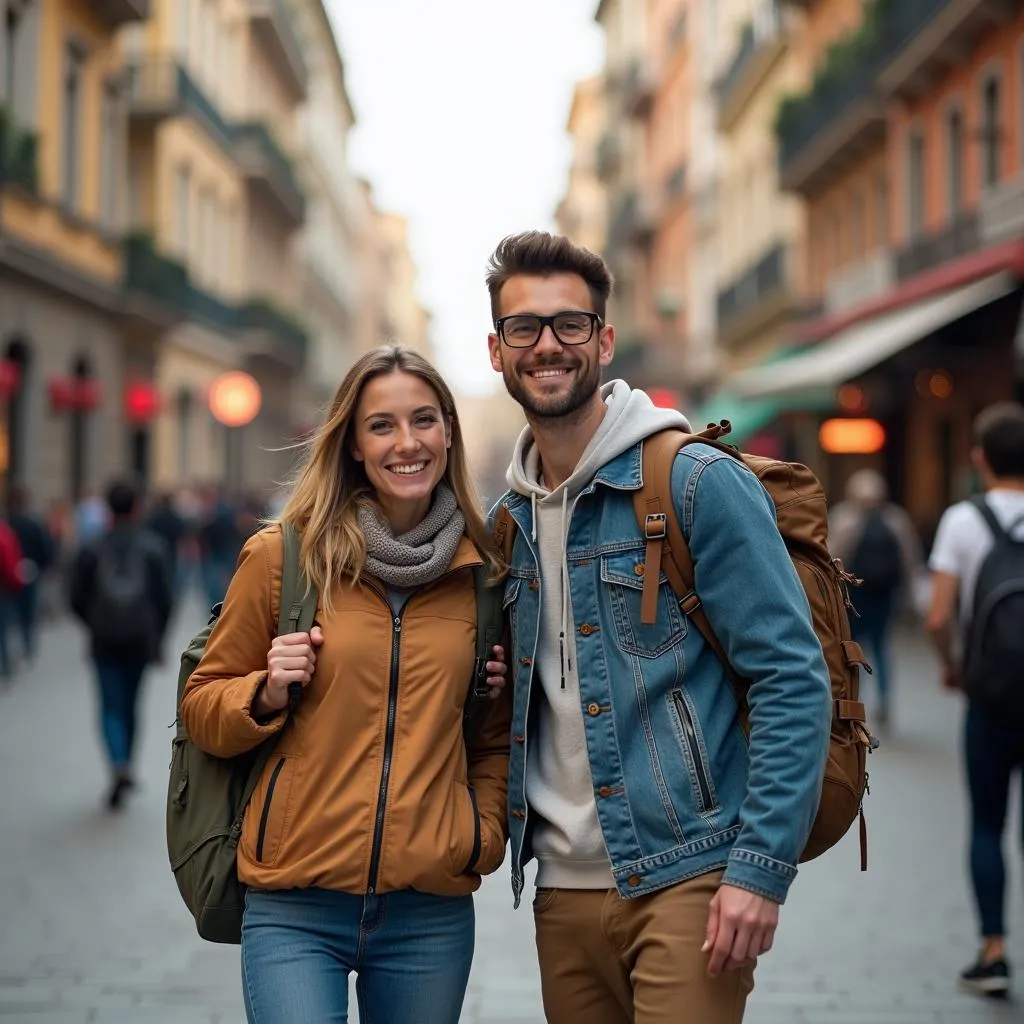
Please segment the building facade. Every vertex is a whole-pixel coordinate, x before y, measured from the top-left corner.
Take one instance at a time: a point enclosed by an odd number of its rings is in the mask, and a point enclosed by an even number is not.
[[[604,95],[604,84],[601,76],[595,76],[576,84],[567,125],[573,149],[565,195],[554,216],[560,233],[572,238],[574,242],[594,252],[600,253],[605,249],[607,229],[607,200],[605,188],[597,172],[597,155],[607,120],[603,109]]]

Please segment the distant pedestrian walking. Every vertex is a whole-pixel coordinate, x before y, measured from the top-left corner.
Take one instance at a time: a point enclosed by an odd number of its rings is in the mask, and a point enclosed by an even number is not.
[[[877,692],[876,722],[881,729],[890,723],[892,680],[891,632],[902,601],[911,601],[913,584],[923,565],[921,546],[911,520],[903,508],[888,500],[887,485],[881,474],[872,469],[863,469],[853,473],[847,483],[844,500],[831,510],[829,532],[831,550],[862,583],[852,594],[857,615],[851,616],[851,626],[857,641],[869,648]]]
[[[1024,406],[1002,402],[983,411],[977,419],[972,459],[984,485],[985,495],[948,508],[940,521],[929,563],[933,573],[932,599],[927,625],[941,659],[945,686],[966,691],[964,754],[971,813],[970,838],[970,869],[982,940],[978,959],[959,976],[962,987],[988,996],[1006,996],[1010,987],[1010,971],[1006,955],[1004,914],[1006,874],[1002,847],[1011,777],[1024,769]]]
[[[56,554],[54,541],[43,518],[31,512],[28,492],[24,488],[14,487],[9,498],[9,523],[18,538],[21,550],[19,567],[20,587],[12,600],[13,623],[20,634],[25,662],[30,664],[36,656],[40,592],[44,576],[55,563]]]
[[[10,653],[8,632],[13,606],[22,587],[20,571],[21,551],[17,535],[6,521],[0,519],[0,680],[7,682],[12,678],[13,666]]]
[[[107,500],[112,518],[110,530],[80,549],[72,569],[69,601],[71,609],[87,628],[99,691],[101,730],[111,768],[111,783],[106,802],[111,809],[118,809],[134,783],[131,767],[136,735],[136,707],[146,665],[160,659],[161,645],[173,602],[169,565],[162,539],[136,525],[138,495],[130,484],[118,481],[109,488]]]

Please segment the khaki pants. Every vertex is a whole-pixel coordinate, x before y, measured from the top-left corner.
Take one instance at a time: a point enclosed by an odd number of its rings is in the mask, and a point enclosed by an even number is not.
[[[709,903],[719,886],[723,872],[716,871],[639,898],[624,901],[615,890],[539,889],[533,903],[544,1009],[548,1024],[740,1024],[746,1001],[753,988],[754,965],[710,978],[707,971],[709,955],[700,951],[705,939]]]

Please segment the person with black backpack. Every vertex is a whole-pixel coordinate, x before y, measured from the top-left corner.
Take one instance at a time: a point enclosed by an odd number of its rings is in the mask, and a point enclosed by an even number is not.
[[[133,484],[119,480],[109,487],[106,497],[112,519],[109,530],[80,549],[73,564],[70,579],[69,606],[87,630],[99,690],[101,731],[110,764],[112,778],[106,801],[112,811],[120,808],[128,791],[133,789],[132,758],[137,732],[137,703],[146,666],[161,659],[161,648],[174,600],[169,561],[163,539],[137,525],[139,495]]]
[[[1016,403],[999,403],[984,410],[976,419],[971,457],[985,493],[949,507],[940,521],[930,558],[933,591],[926,625],[941,659],[943,685],[966,694],[964,754],[970,806],[970,870],[982,941],[977,960],[960,974],[960,986],[985,996],[1008,996],[1011,972],[1006,954],[1004,915],[1006,876],[1002,847],[1011,777],[1024,771],[1024,407]]]
[[[923,565],[920,542],[909,516],[903,508],[889,500],[886,481],[876,469],[864,468],[853,473],[847,481],[844,500],[830,510],[829,535],[832,554],[843,561],[844,567],[862,582],[851,594],[855,611],[851,623],[855,638],[869,649],[877,695],[874,721],[881,730],[890,725],[892,697],[892,668],[891,639],[893,626],[901,607],[912,594],[912,586]]]
[[[243,991],[249,1024],[289,1024],[348,1020],[348,976],[355,971],[361,1019],[400,1024],[458,1024],[476,941],[473,894],[505,858],[511,705],[500,641],[503,566],[485,524],[469,471],[453,396],[437,371],[421,355],[400,346],[384,346],[362,356],[347,373],[309,446],[279,520],[247,539],[201,659],[186,683],[179,714],[191,743],[215,758],[258,757],[274,742],[237,829],[237,879],[247,887],[241,925]],[[300,537],[299,566],[319,602],[306,623],[301,609],[309,591],[295,592],[288,629],[281,629],[282,593],[290,593],[289,534]],[[478,647],[481,579],[500,610],[491,649]],[[171,774],[178,803],[209,801],[193,774]],[[480,687],[488,714],[472,730],[465,728],[472,695]],[[176,832],[173,799],[168,824]]]

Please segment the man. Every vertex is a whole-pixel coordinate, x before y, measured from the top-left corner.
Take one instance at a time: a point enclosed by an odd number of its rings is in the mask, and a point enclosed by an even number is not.
[[[846,569],[862,580],[853,596],[856,613],[851,619],[855,639],[871,648],[874,681],[877,688],[876,722],[883,731],[890,725],[891,703],[891,633],[902,601],[911,601],[913,585],[923,566],[920,542],[907,512],[899,505],[888,500],[888,489],[885,479],[876,469],[864,468],[853,473],[845,485],[845,500],[833,506],[829,516],[829,542],[832,554],[842,560]]]
[[[131,764],[136,734],[136,710],[143,675],[148,663],[159,660],[163,638],[171,611],[173,594],[167,555],[161,538],[137,526],[138,496],[134,486],[118,481],[109,488],[107,500],[111,516],[110,530],[80,550],[72,568],[69,605],[88,630],[100,696],[102,733],[112,771],[106,806],[115,811],[121,807],[128,791],[134,787]]]
[[[538,859],[535,919],[545,1013],[552,1024],[732,1023],[741,1021],[757,957],[771,948],[778,917],[816,811],[828,744],[831,698],[828,675],[804,593],[776,526],[772,502],[752,473],[711,446],[692,444],[677,456],[672,472],[677,509],[695,561],[697,591],[734,667],[749,680],[749,748],[723,666],[681,612],[664,582],[654,625],[640,624],[641,593],[645,544],[635,518],[631,495],[639,488],[643,438],[668,427],[689,429],[683,415],[657,407],[621,380],[601,386],[601,372],[614,356],[615,330],[604,319],[612,278],[602,258],[545,232],[530,232],[504,239],[492,256],[487,279],[495,328],[489,337],[490,360],[528,419],[509,468],[506,503],[517,527],[505,600],[511,625],[516,697],[509,793],[514,894],[518,906],[528,860]]]
[[[987,603],[979,600],[982,576],[997,539],[984,508],[969,500],[950,506],[940,521],[929,562],[932,573],[932,596],[926,624],[941,659],[943,684],[950,689],[967,691],[964,752],[971,813],[970,838],[970,870],[982,941],[978,959],[960,974],[960,986],[983,995],[1007,996],[1010,986],[1010,970],[1006,959],[1004,918],[1005,872],[1002,844],[1011,776],[1024,767],[1024,626],[1022,602],[1024,576],[1002,582],[1006,593],[1016,597],[1016,608],[1004,606],[1014,617],[1003,637],[1013,648],[997,659],[1014,674],[1009,684],[1017,687],[1017,699],[992,700],[985,692],[984,680],[963,671],[973,665],[975,610]],[[1024,407],[1014,403],[1001,403],[985,409],[976,419],[971,459],[983,485],[984,502],[999,532],[1024,543]],[[963,635],[969,642],[957,642]]]
[[[20,565],[21,587],[13,598],[12,607],[21,635],[25,662],[30,665],[36,656],[40,589],[44,575],[54,564],[56,555],[54,542],[42,517],[32,512],[30,496],[25,488],[15,485],[9,496],[9,523],[18,538],[22,557]]]

